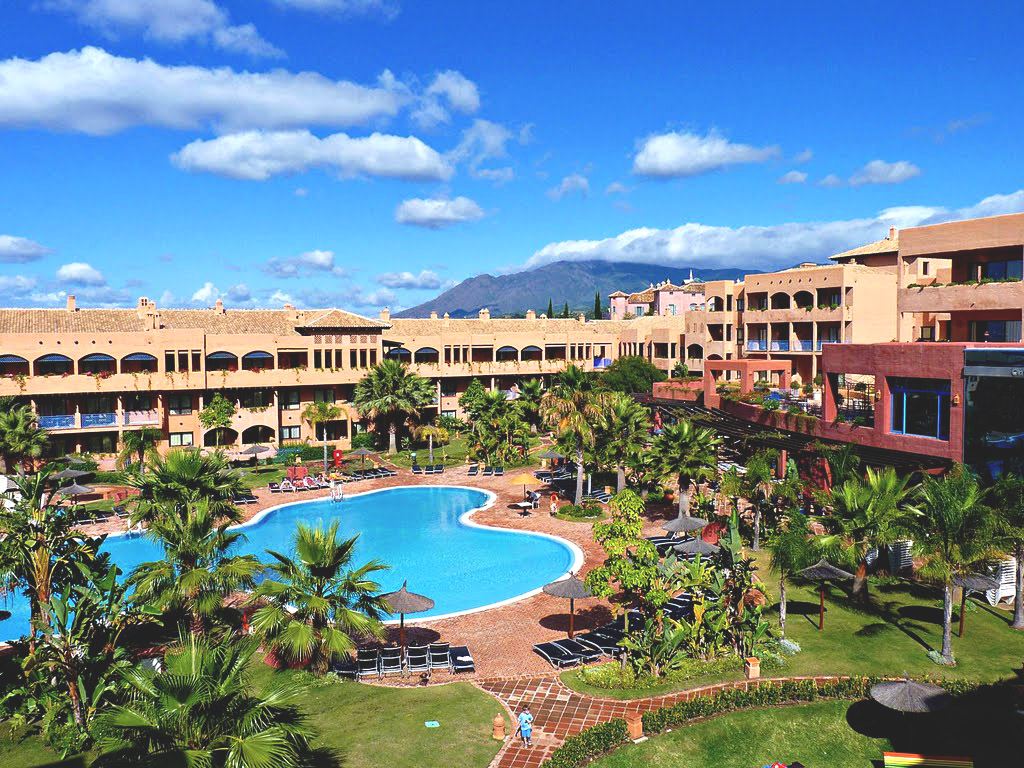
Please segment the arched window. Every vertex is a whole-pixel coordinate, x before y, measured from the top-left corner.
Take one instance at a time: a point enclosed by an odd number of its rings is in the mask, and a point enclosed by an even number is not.
[[[496,361],[513,361],[518,360],[519,353],[517,348],[510,346],[503,346],[496,350],[495,357]]]
[[[541,348],[533,345],[522,348],[520,355],[522,361],[538,361],[542,359],[542,352]]]
[[[385,357],[398,360],[405,362],[409,362],[411,359],[411,352],[407,349],[403,347],[396,347],[387,351]]]
[[[157,372],[157,357],[146,353],[132,353],[121,358],[121,371],[126,373],[153,372]]]
[[[237,356],[229,352],[221,351],[217,351],[206,355],[206,369],[209,371],[225,371],[238,369],[238,360]]]
[[[44,376],[53,375],[64,375],[74,373],[74,363],[70,358],[60,354],[53,353],[42,356],[34,361],[35,374]]]
[[[435,364],[439,362],[439,354],[437,349],[430,347],[424,347],[416,350],[413,357],[415,363]]]
[[[803,290],[795,293],[793,297],[794,303],[797,308],[806,309],[814,308],[814,295],[809,291]]]
[[[27,376],[29,373],[29,363],[25,358],[12,354],[2,354],[0,357],[0,375],[7,376]]]
[[[109,374],[116,373],[116,359],[109,355],[100,353],[93,353],[85,356],[79,360],[79,372],[86,374]]]
[[[242,358],[242,370],[261,370],[274,368],[274,356],[268,352],[262,351],[255,351],[245,354]]]
[[[782,292],[778,292],[771,295],[770,304],[770,309],[789,309],[791,306],[791,300],[789,294]]]

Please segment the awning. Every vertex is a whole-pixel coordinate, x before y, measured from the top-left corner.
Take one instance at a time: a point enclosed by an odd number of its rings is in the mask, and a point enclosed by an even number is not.
[[[25,359],[16,355],[10,354],[4,354],[0,356],[0,363],[26,363],[29,362]]]
[[[228,352],[215,352],[207,355],[207,360],[232,360],[237,359],[236,355]]]
[[[124,361],[155,362],[158,360],[155,356],[145,353],[132,353],[121,359]]]
[[[72,359],[60,354],[47,354],[37,359],[37,362],[60,362],[71,363]]]
[[[425,354],[438,354],[438,350],[434,348],[428,347],[424,347],[416,350],[416,354],[418,355],[422,353]]]
[[[275,358],[272,354],[262,351],[256,351],[245,354],[243,357],[244,360],[271,360]]]
[[[93,353],[81,358],[81,362],[115,362],[115,360],[112,356],[101,353]]]
[[[537,352],[541,352],[542,350],[536,346],[531,345],[523,348],[522,351],[523,353],[532,352],[530,353]]]
[[[502,353],[511,352],[518,353],[518,349],[514,347],[510,346],[503,346],[498,349],[497,352]]]

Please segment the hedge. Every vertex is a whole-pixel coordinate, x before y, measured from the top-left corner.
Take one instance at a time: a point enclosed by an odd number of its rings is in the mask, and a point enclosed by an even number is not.
[[[617,719],[593,726],[569,738],[542,764],[542,768],[575,768],[625,742],[628,738],[628,729],[624,719]]]

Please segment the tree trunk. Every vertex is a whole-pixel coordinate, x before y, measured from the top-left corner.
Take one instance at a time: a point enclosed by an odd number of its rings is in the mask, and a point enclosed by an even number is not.
[[[428,434],[428,446],[429,460],[432,465],[433,463],[433,441],[432,434]]]
[[[866,571],[867,566],[866,559],[862,559],[859,563],[856,571],[852,589],[852,595],[854,599],[863,602],[867,602],[869,595]]]
[[[1024,542],[1018,542],[1015,553],[1016,565],[1016,575],[1014,609],[1014,616],[1011,628],[1017,630],[1024,630]]]
[[[328,447],[326,425],[324,423],[323,436],[324,462],[324,471],[326,472],[328,469]]]
[[[753,534],[752,551],[759,551],[760,535],[761,509],[760,504],[755,504],[754,509]]]
[[[678,515],[681,517],[689,514],[689,483],[680,476],[678,483],[679,492],[678,495]]]
[[[944,584],[943,595],[943,620],[942,643],[941,654],[946,663],[952,665],[954,662],[951,639],[952,633],[951,628],[951,624],[953,597],[953,591],[952,584],[948,582]]]
[[[397,425],[393,424],[389,426],[389,455],[394,456],[397,452]]]
[[[779,618],[781,639],[785,639],[787,611],[787,597],[785,576],[783,575],[780,579],[780,593]]]
[[[620,463],[617,466],[617,483],[616,485],[617,493],[621,493],[625,487],[625,470],[624,465]]]
[[[575,498],[574,504],[578,506],[582,503],[584,470],[584,454],[582,449],[578,449],[576,458],[577,472]]]
[[[84,729],[85,720],[82,708],[82,704],[77,683],[77,675],[73,673],[69,674],[67,682],[69,697],[71,701],[72,712],[74,720],[77,726]]]

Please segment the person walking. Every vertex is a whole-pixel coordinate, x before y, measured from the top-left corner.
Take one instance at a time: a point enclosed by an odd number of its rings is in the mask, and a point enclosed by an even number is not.
[[[517,732],[521,737],[524,747],[532,747],[532,729],[534,718],[529,707],[524,705],[518,717],[518,727]]]

